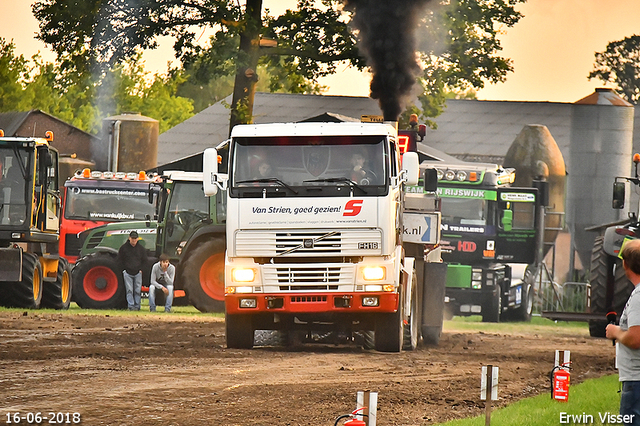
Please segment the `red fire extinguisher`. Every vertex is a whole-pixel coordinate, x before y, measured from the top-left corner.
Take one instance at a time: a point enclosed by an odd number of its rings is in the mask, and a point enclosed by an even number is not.
[[[555,367],[554,368],[551,373],[551,395],[553,399],[560,401],[567,402],[568,400],[570,380],[570,372],[568,371],[570,368],[570,363],[566,363]]]
[[[333,426],[338,426],[339,421],[345,418],[351,418],[351,420],[346,421],[343,426],[366,426],[365,422],[356,418],[357,415],[364,416],[366,417],[366,414],[358,414],[358,412],[366,409],[368,407],[362,407],[355,410],[351,413],[342,415],[337,418]]]

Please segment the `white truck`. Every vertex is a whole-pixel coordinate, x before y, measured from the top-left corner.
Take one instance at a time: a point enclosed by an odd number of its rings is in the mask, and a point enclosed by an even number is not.
[[[282,124],[242,125],[234,127],[229,145],[228,175],[218,173],[219,156],[215,149],[205,150],[203,186],[207,197],[226,189],[227,201],[225,280],[226,337],[229,348],[253,348],[255,330],[312,331],[338,331],[353,337],[354,331],[366,336],[376,350],[388,352],[415,349],[421,336],[428,343],[437,343],[441,334],[446,266],[442,263],[438,244],[440,229],[439,201],[433,188],[422,194],[405,194],[403,186],[417,184],[419,176],[417,153],[406,153],[401,159],[396,123],[287,123]]]

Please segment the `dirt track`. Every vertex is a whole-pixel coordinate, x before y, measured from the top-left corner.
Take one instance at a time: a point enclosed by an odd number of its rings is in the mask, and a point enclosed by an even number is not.
[[[449,321],[439,347],[395,354],[382,354],[352,345],[301,345],[290,349],[265,347],[252,350],[227,350],[224,341],[224,322],[218,318],[169,315],[124,317],[9,312],[0,312],[0,422],[7,423],[7,413],[50,412],[79,412],[84,425],[333,425],[336,417],[354,409],[356,390],[379,391],[378,425],[427,425],[483,413],[483,404],[478,396],[481,365],[492,364],[500,366],[499,406],[525,397],[548,391],[548,372],[553,364],[554,349],[570,349],[573,362],[572,384],[590,378],[612,373],[613,350],[609,341],[590,339],[586,330],[574,329],[569,336],[537,328],[529,335],[520,334],[458,331]]]

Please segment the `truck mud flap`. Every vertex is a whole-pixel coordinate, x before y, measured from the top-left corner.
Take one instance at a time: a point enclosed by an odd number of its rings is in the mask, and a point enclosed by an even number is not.
[[[447,265],[446,263],[434,263],[424,262],[423,270],[422,309],[422,318],[421,323],[422,327],[432,327],[441,328],[443,323],[444,306]]]
[[[0,282],[18,282],[22,280],[22,250],[18,248],[0,248]]]

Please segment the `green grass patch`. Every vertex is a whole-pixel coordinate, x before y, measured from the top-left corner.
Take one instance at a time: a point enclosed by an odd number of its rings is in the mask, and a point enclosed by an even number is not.
[[[179,316],[202,317],[215,317],[224,318],[224,313],[202,313],[192,306],[173,306],[171,313],[165,314],[163,305],[158,307],[156,312],[150,312],[148,306],[148,299],[142,299],[141,307],[141,311],[113,310],[81,309],[76,303],[72,302],[68,310],[40,309],[36,310],[32,310],[21,308],[6,308],[0,307],[0,312],[27,312],[35,314],[41,313],[52,314],[74,315],[127,316],[159,316],[166,317]]]
[[[491,415],[491,426],[509,425],[528,426],[544,426],[566,424],[582,425],[580,424],[608,425],[606,418],[604,423],[600,420],[600,415],[604,416],[608,413],[618,415],[619,411],[620,395],[617,391],[619,387],[618,374],[594,379],[590,379],[580,384],[570,386],[570,390],[568,402],[553,401],[548,393],[521,400],[504,408],[493,411]],[[485,426],[485,414],[477,417],[452,421],[440,425],[453,426]],[[588,415],[593,417],[589,421],[577,420],[571,421],[569,415],[580,416]],[[562,412],[566,422],[561,422]]]
[[[490,323],[483,323],[480,316],[475,316],[463,317],[456,316],[452,320],[444,321],[443,331],[476,331],[514,333],[528,333],[563,334],[580,335],[589,336],[588,322],[577,322],[555,321],[537,316],[532,317],[531,322],[512,322]]]

